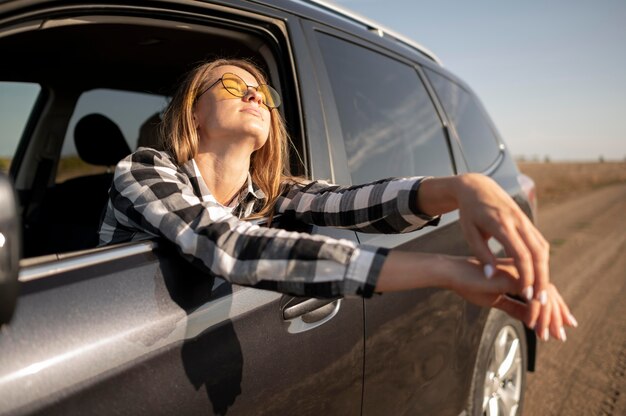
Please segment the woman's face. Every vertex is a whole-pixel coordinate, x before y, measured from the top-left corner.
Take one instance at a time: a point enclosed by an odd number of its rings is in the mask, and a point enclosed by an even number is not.
[[[241,78],[247,85],[255,87],[259,85],[254,76],[245,70],[236,66],[220,66],[212,71],[209,77],[207,85],[215,84],[199,97],[194,107],[194,119],[201,143],[207,140],[213,141],[222,140],[226,144],[239,143],[252,145],[255,151],[264,145],[269,135],[271,118],[270,110],[262,104],[262,96],[253,88],[249,88],[243,97],[238,97],[227,91],[219,80],[226,73],[234,74]]]

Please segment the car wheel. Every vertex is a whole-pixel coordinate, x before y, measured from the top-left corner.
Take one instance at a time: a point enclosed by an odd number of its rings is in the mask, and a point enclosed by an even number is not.
[[[468,406],[469,414],[476,416],[482,415],[493,416],[513,416],[522,414],[524,392],[526,385],[527,351],[527,342],[523,324],[519,321],[498,310],[492,310],[487,321],[479,349],[471,387]]]

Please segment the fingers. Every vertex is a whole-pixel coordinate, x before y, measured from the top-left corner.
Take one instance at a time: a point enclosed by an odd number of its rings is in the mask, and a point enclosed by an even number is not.
[[[456,196],[461,216],[461,224],[466,238],[475,256],[484,264],[494,264],[494,257],[485,241],[491,236],[495,237],[503,246],[508,256],[512,257],[519,272],[520,291],[528,300],[535,299],[543,303],[547,302],[547,290],[549,282],[549,245],[527,216],[506,192],[494,181],[481,175],[466,174],[459,176]]]
[[[542,304],[540,311],[535,330],[540,339],[544,341],[549,341],[549,328],[550,322],[552,318],[552,302],[546,302],[543,306]],[[538,303],[537,301],[533,300],[532,303]]]
[[[533,257],[524,240],[519,233],[517,227],[509,221],[502,226],[494,236],[503,246],[507,255],[512,258],[519,273],[520,292],[528,300],[533,299],[535,294],[534,287],[535,276],[533,264]]]
[[[548,284],[546,291],[546,300],[544,304],[535,299],[526,303],[520,302],[507,296],[499,296],[492,305],[506,312],[513,317],[522,321],[530,328],[534,330],[539,338],[545,341],[549,340],[550,336],[564,342],[567,338],[564,326],[577,327],[578,323],[556,287],[552,284]],[[504,286],[513,284],[519,278],[513,259],[498,259],[498,265],[493,280]]]
[[[531,260],[534,280],[533,285],[534,298],[543,304],[547,302],[549,279],[549,244],[533,224],[526,218],[524,218],[518,230],[519,234],[528,250]]]
[[[498,258],[495,263],[494,274],[490,277],[485,276],[480,263],[476,259],[468,258],[454,258],[455,262],[461,266],[456,278],[452,280],[453,284],[449,287],[469,301],[480,306],[491,306],[502,310],[514,318],[523,321],[529,328],[534,329],[538,337],[544,341],[548,341],[551,337],[563,341],[567,339],[564,326],[576,327],[578,325],[569,308],[554,285],[548,284],[545,290],[545,301],[541,302],[535,298],[525,302],[514,299],[507,294],[515,297],[522,292],[520,283],[521,279],[515,259],[507,258]]]
[[[537,323],[540,316],[541,309],[541,304],[537,301],[533,300],[528,302],[527,313],[525,323],[529,328],[533,330],[537,330]],[[537,334],[540,335],[541,333],[537,331]]]
[[[487,243],[488,239],[483,236],[477,228],[470,224],[464,225],[462,223],[462,227],[467,242],[476,258],[484,265],[495,265],[496,261],[496,258],[489,248]]]
[[[549,330],[553,337],[562,341],[566,341],[566,336],[565,331],[563,327],[562,313],[560,306],[558,302],[554,296],[550,296],[549,304],[551,302],[552,314],[552,318],[549,326]]]
[[[564,325],[575,327],[578,325],[575,319],[564,301],[555,286],[550,284],[547,290],[548,295],[548,299],[545,305],[540,305],[540,311],[535,329],[538,337],[546,342],[551,336],[564,342],[567,338]],[[531,304],[539,304],[535,299]]]

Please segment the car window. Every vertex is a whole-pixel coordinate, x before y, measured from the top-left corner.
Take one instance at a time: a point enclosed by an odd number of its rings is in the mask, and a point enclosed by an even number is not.
[[[99,114],[104,116],[117,126],[131,151],[135,150],[139,145],[150,146],[154,144],[156,137],[156,125],[160,119],[160,114],[167,104],[168,99],[163,96],[125,91],[105,89],[94,89],[86,92],[79,97],[76,107],[71,117],[64,141],[55,181],[59,183],[71,178],[91,174],[100,173],[106,171],[108,167],[93,165],[82,159],[77,151],[76,144],[77,137],[75,135],[77,123],[85,117],[94,114]],[[97,146],[106,146],[108,143],[98,143]]]
[[[445,77],[433,71],[424,69],[431,81],[435,90],[459,137],[470,171],[485,171],[495,160],[499,153],[499,146],[495,135],[480,104],[473,95],[457,84]]]
[[[432,101],[415,69],[398,61],[373,51],[319,32],[321,48],[339,114],[352,182],[358,184],[388,177],[422,175],[453,175],[449,151],[442,124]]]
[[[7,173],[10,167],[12,159],[34,105],[41,89],[39,85],[34,83],[8,82],[0,82],[0,171]]]

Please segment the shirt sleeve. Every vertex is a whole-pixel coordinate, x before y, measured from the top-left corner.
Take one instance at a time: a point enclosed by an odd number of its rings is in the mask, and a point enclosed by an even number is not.
[[[168,154],[150,149],[144,149],[131,154],[117,165],[110,193],[110,199],[101,232],[102,240],[104,228],[124,228],[162,237],[173,243],[184,257],[210,273],[237,284],[275,290],[299,296],[327,297],[349,295],[371,296],[388,250],[374,247],[358,246],[351,241],[263,227],[238,219],[221,205],[201,200],[194,192],[189,177],[180,170]]]
[[[428,225],[438,225],[440,216],[432,217],[419,211],[417,194],[420,184],[429,177],[411,177],[407,178],[390,178],[367,184],[349,187],[333,185],[320,181],[303,184],[294,183],[290,185],[277,202],[277,212],[294,216],[299,221],[320,226],[329,226],[369,233],[400,233],[414,231]]]

